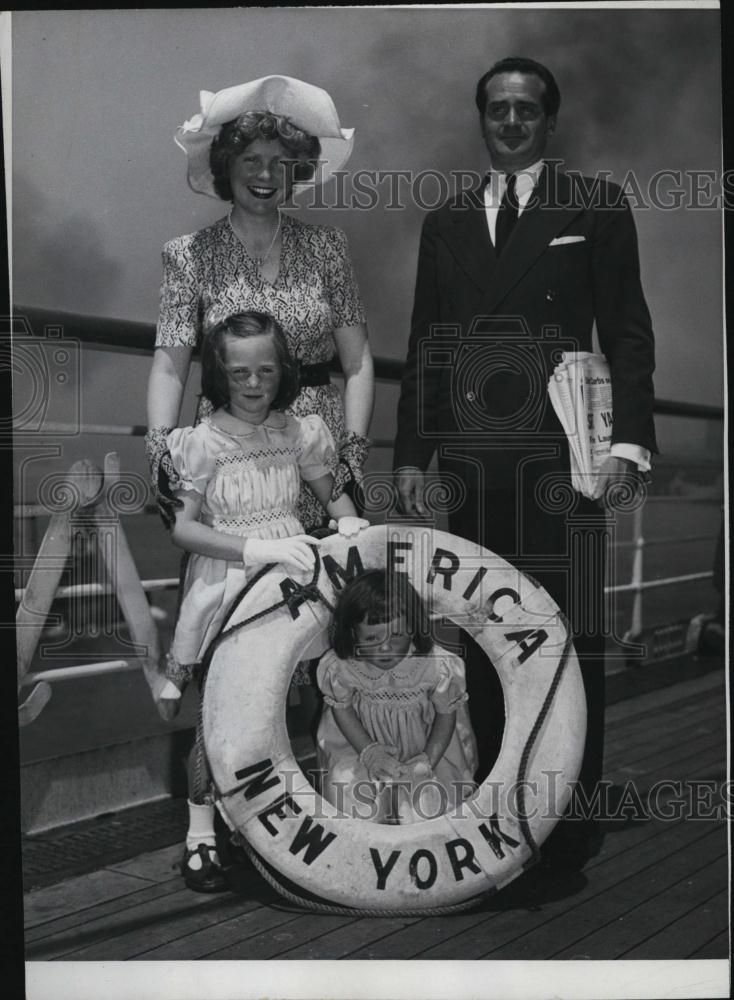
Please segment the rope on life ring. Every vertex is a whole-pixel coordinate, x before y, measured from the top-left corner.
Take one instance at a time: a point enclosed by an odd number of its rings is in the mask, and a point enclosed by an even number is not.
[[[287,888],[282,880],[263,864],[262,860],[241,835],[238,842],[246,852],[253,866],[264,879],[286,899],[301,908],[324,914],[360,917],[420,917],[448,915],[469,910],[481,904],[485,899],[494,894],[493,891],[482,892],[478,897],[459,903],[428,908],[415,909],[353,908],[332,904],[296,893]]]
[[[545,591],[495,554],[454,536],[426,528],[372,527],[352,540],[334,536],[321,542],[312,580],[303,586],[287,577],[282,569],[265,569],[243,589],[208,655],[208,679],[202,704],[205,740],[220,810],[260,874],[288,901],[317,912],[354,916],[423,916],[456,913],[476,906],[537,861],[540,845],[562,812],[579,769],[585,734],[585,701],[581,679],[565,619]],[[295,762],[285,728],[285,696],[295,662],[321,654],[335,595],[350,575],[386,564],[407,576],[435,611],[461,624],[491,656],[501,680],[509,712],[499,759],[471,801],[481,808],[474,816],[446,814],[417,823],[387,827],[344,815],[315,792]],[[546,813],[529,815],[527,790],[539,773],[559,775],[561,788],[553,817],[542,791],[538,801]],[[407,879],[392,876],[406,849],[412,851]],[[517,786],[517,816],[507,809],[510,784]],[[550,686],[544,683],[549,662],[554,668]]]

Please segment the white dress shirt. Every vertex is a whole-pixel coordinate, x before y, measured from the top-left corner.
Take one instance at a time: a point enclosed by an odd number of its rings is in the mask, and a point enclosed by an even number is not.
[[[484,189],[484,205],[488,228],[493,245],[495,240],[497,217],[503,196],[507,187],[506,174],[499,171],[492,170],[489,175],[489,180]],[[540,160],[516,173],[516,184],[515,188],[519,219],[530,199],[544,165],[544,161]],[[651,451],[638,445],[625,443],[616,443],[611,446],[610,455],[637,463],[639,471],[650,471]]]
[[[484,200],[485,210],[491,241],[495,244],[496,225],[498,212],[507,186],[506,174],[492,170],[489,176],[489,180],[484,189]],[[516,183],[515,192],[518,205],[518,219],[521,215],[530,199],[545,162],[541,160],[516,173]]]

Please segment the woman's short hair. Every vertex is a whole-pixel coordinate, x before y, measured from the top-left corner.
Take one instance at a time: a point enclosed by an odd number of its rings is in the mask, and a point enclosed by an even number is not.
[[[331,642],[336,655],[343,660],[354,656],[357,641],[356,626],[361,623],[372,624],[381,624],[399,617],[404,617],[416,651],[421,654],[429,653],[433,645],[428,615],[424,604],[404,573],[391,573],[383,569],[374,569],[360,574],[348,582],[338,596],[331,627]]]
[[[284,410],[295,401],[299,391],[299,376],[298,365],[290,353],[283,330],[275,319],[267,313],[252,310],[230,315],[221,321],[214,324],[204,331],[201,359],[202,369],[202,392],[211,402],[215,408],[227,406],[230,400],[229,382],[224,347],[224,339],[227,335],[244,338],[263,335],[272,336],[281,370],[281,376],[278,391],[272,403],[272,409]]]
[[[487,86],[490,79],[499,74],[517,72],[527,75],[536,75],[545,85],[542,100],[544,113],[548,117],[557,115],[561,101],[561,97],[559,89],[553,74],[542,64],[526,57],[507,57],[495,63],[480,79],[477,84],[475,98],[476,104],[481,116],[485,112],[487,100]]]
[[[249,111],[222,125],[219,133],[212,142],[209,155],[210,168],[213,176],[214,189],[221,199],[231,201],[233,196],[230,181],[231,160],[243,152],[253,142],[259,139],[278,141],[295,161],[290,179],[293,183],[307,181],[313,176],[321,149],[319,139],[296,127],[287,117],[263,111]]]

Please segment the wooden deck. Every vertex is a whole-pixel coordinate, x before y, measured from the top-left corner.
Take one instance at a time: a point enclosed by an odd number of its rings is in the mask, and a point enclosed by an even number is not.
[[[174,868],[181,854],[177,844],[25,894],[26,956],[29,961],[189,960],[340,959],[498,959],[502,960],[575,959],[728,959],[728,888],[727,830],[720,791],[726,778],[726,703],[723,672],[716,672],[618,703],[608,709],[607,774],[622,794],[618,820],[607,821],[603,850],[580,874],[562,875],[535,867],[475,911],[452,916],[416,918],[359,918],[296,912],[254,872],[244,894],[199,895],[188,891]],[[683,799],[670,786],[657,805],[672,818],[639,815],[649,789],[662,779],[682,783]],[[700,818],[689,818],[697,800]]]

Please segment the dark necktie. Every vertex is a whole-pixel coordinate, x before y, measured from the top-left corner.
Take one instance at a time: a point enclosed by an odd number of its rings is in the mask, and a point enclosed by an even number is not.
[[[498,256],[502,253],[518,220],[518,204],[516,196],[516,175],[510,173],[507,177],[506,189],[497,214],[495,234],[495,249]]]

